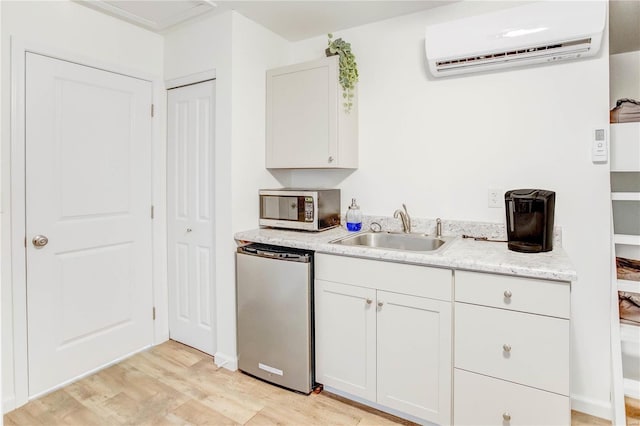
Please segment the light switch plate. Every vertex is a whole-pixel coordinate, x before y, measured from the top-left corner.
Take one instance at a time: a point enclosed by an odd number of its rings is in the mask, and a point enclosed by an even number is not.
[[[504,203],[504,193],[501,189],[490,188],[488,191],[488,208],[501,208]]]

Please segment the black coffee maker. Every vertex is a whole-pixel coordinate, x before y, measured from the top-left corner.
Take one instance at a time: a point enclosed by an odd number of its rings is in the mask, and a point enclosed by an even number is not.
[[[507,228],[508,248],[513,251],[529,253],[546,252],[552,250],[555,200],[555,192],[541,189],[519,189],[505,192],[506,220]]]

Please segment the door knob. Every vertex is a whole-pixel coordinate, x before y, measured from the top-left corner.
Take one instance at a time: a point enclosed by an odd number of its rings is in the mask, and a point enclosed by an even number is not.
[[[40,235],[36,235],[32,240],[32,244],[37,248],[43,247],[47,245],[48,243],[48,239],[46,236]]]

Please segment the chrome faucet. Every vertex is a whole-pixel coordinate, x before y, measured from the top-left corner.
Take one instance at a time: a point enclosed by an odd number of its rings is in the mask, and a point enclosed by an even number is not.
[[[442,236],[442,222],[440,218],[437,218],[436,221],[436,238],[441,238]]]
[[[403,210],[399,209],[397,209],[394,213],[394,218],[396,218],[400,217],[403,227],[403,232],[406,233],[410,233],[411,231],[411,219],[407,211],[406,206],[405,204],[402,204]]]

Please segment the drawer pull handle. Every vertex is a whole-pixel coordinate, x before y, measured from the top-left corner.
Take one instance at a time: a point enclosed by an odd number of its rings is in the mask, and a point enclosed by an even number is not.
[[[372,302],[372,299],[368,298],[367,297],[366,302],[368,305],[372,304],[373,300]]]
[[[511,420],[511,416],[508,412],[504,412],[502,415],[504,421],[509,421]]]
[[[510,299],[512,296],[512,292],[509,290],[505,290],[503,294],[506,299]]]
[[[384,302],[383,301],[379,301],[377,304],[379,308],[380,307],[381,308],[384,304]]]
[[[511,350],[511,346],[508,344],[503,344],[503,350],[506,352],[510,352]]]

